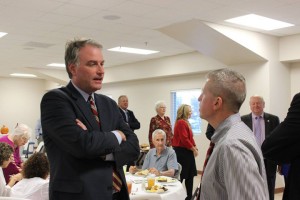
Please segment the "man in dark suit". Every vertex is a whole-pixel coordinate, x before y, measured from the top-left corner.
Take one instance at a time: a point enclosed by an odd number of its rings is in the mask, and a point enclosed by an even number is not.
[[[129,110],[128,107],[128,99],[126,95],[121,95],[118,99],[118,104],[119,108],[124,120],[128,125],[131,129],[133,131],[139,129],[140,129],[140,123],[136,118],[133,112],[134,111]]]
[[[49,192],[50,200],[97,200],[101,199],[110,200],[112,199],[129,200],[125,178],[123,170],[123,165],[138,158],[139,152],[139,146],[137,136],[131,131],[122,118],[117,105],[112,99],[103,95],[94,93],[101,88],[104,75],[104,61],[102,53],[102,46],[98,43],[89,39],[76,39],[67,43],[66,48],[65,57],[66,69],[71,80],[67,86],[59,89],[55,89],[50,91],[43,96],[41,103],[41,120],[46,151],[50,162],[50,179]]]
[[[242,116],[241,119],[253,132],[255,134],[258,145],[261,146],[262,142],[268,137],[271,135],[271,131],[273,131],[279,124],[279,119],[277,116],[267,113],[264,112],[265,103],[263,97],[255,95],[251,97],[250,98],[250,108],[252,112],[250,114]],[[274,200],[275,185],[276,175],[277,166],[276,163],[270,160],[264,159],[266,171],[268,186],[270,200]],[[260,124],[259,125],[259,128],[257,128],[256,123]],[[257,134],[259,134],[257,130],[258,129],[260,129],[260,135]]]
[[[284,191],[283,200],[300,200],[300,192],[299,188],[300,182],[300,92],[294,96],[286,117],[284,120],[272,133],[264,142],[262,146],[262,150],[265,157],[271,160],[273,160],[279,163],[291,163],[289,171],[286,185]]]

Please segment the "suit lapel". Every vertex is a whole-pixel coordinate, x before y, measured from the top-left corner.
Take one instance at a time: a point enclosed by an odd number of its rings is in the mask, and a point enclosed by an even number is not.
[[[90,130],[100,130],[100,128],[96,120],[91,111],[91,109],[89,103],[85,101],[81,94],[80,94],[72,84],[71,82],[66,86],[67,90],[69,90],[70,96],[74,99],[78,109],[82,112],[83,118],[87,119],[85,120],[87,121],[83,122],[87,127]]]
[[[251,112],[247,117],[248,118],[245,123],[246,123],[247,126],[253,131],[252,117],[252,116]]]
[[[126,117],[124,112],[120,107],[119,109],[121,114],[124,120],[125,121],[126,121]],[[128,112],[128,114],[129,114],[129,113]]]
[[[264,117],[265,127],[265,135],[266,137],[269,132],[270,134],[270,116],[266,113],[264,113]]]

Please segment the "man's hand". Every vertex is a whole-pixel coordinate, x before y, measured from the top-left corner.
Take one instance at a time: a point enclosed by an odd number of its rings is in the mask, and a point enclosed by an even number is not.
[[[84,130],[87,130],[86,126],[78,119],[76,119],[76,124]]]
[[[159,176],[160,174],[160,172],[155,168],[149,168],[149,173],[156,174],[154,175]]]
[[[118,130],[117,131],[120,135],[122,139],[122,141],[126,141],[126,136],[125,135],[122,131]]]
[[[130,166],[129,168],[129,172],[132,174],[136,173],[138,170],[136,166]]]

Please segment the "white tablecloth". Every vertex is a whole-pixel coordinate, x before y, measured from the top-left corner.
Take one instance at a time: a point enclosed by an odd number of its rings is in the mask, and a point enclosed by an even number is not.
[[[130,174],[126,174],[126,179],[132,181],[132,190],[130,195],[130,199],[133,200],[184,200],[186,196],[186,191],[180,181],[179,181],[172,183],[159,183],[157,182],[154,184],[159,185],[166,185],[164,186],[168,189],[166,192],[159,194],[146,192],[144,188],[142,188],[142,181],[146,182],[146,178],[144,177],[138,177]]]

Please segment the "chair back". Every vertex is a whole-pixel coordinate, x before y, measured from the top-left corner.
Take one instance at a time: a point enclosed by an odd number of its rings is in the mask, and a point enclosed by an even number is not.
[[[175,172],[174,177],[175,178],[179,180],[180,180],[180,175],[182,170],[182,166],[179,162],[178,165],[178,170]]]
[[[43,153],[45,152],[44,143],[42,140],[37,147],[36,150],[36,152]]]
[[[29,155],[33,154],[34,150],[34,148],[35,142],[30,141],[26,144],[25,145],[23,151],[23,156],[24,154],[26,159],[27,157],[28,159]]]

